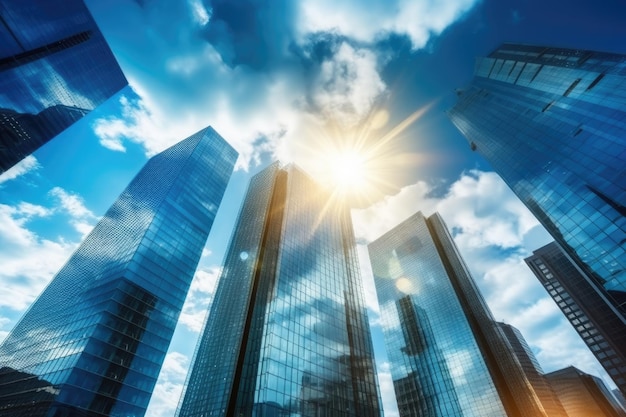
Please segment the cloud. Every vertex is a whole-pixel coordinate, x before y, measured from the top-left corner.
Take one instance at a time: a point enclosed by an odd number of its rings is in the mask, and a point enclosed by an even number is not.
[[[193,280],[180,316],[179,323],[185,326],[193,332],[199,333],[204,323],[208,309],[212,301],[216,285],[222,270],[221,267],[214,266],[207,268],[202,268],[198,269]]]
[[[0,174],[0,184],[39,169],[41,167],[39,163],[35,157],[30,155],[23,159],[15,165],[6,171]]]
[[[86,237],[93,228],[95,224],[92,223],[99,218],[93,214],[93,212],[86,207],[81,196],[68,192],[60,187],[55,187],[48,192],[48,194],[58,199],[59,205],[56,209],[57,212],[61,210],[66,212],[71,218],[70,222],[75,229],[77,231],[81,234],[82,238]]]
[[[3,249],[0,253],[0,280],[3,284],[3,295],[0,299],[0,309],[7,308],[15,312],[23,310],[29,306],[62,265],[76,247],[75,243],[66,242],[62,240],[55,241],[42,238],[35,233],[28,229],[28,222],[34,219],[50,216],[54,210],[28,203],[21,203],[16,206],[11,206],[0,204],[0,245]]]
[[[306,1],[296,2],[281,0],[248,2],[228,0],[201,1],[173,2],[154,0],[139,7],[135,4],[119,4],[114,15],[94,2],[94,14],[99,15],[99,24],[117,56],[133,91],[120,99],[120,115],[97,119],[92,125],[103,146],[115,151],[125,151],[127,141],[139,143],[152,155],[210,124],[240,152],[238,168],[246,169],[269,159],[299,162],[315,134],[331,126],[350,128],[370,114],[374,105],[388,91],[380,73],[389,52],[381,53],[374,44],[367,44],[362,41],[393,33],[408,34],[417,48],[463,15],[476,2],[472,0],[429,2],[396,1],[392,6],[379,1],[366,8],[355,2]],[[143,28],[129,34],[126,27]],[[342,19],[340,25],[333,16]]]
[[[179,399],[181,395],[189,362],[189,358],[184,354],[177,352],[169,352],[166,356],[156,385],[153,391],[151,401],[145,414],[154,417],[169,417],[174,415]]]
[[[369,2],[365,8],[360,0],[309,0],[301,2],[298,17],[298,30],[301,37],[306,37],[309,33],[324,32],[335,32],[362,42],[371,43],[385,38],[392,34],[406,35],[410,40],[414,50],[424,47],[432,36],[440,33],[470,10],[479,1],[475,0],[417,1],[405,0],[382,0]]]
[[[383,404],[383,408],[387,417],[395,417],[399,416],[394,388],[393,385],[393,380],[391,375],[390,364],[389,362],[384,362],[378,366],[378,380],[381,392],[381,397]]]
[[[326,117],[330,117],[346,127],[353,127],[367,116],[376,100],[386,89],[386,85],[381,79],[377,69],[377,57],[373,52],[366,49],[356,49],[344,41],[337,49],[336,53],[329,59],[323,61],[314,84],[312,99],[315,109]]]

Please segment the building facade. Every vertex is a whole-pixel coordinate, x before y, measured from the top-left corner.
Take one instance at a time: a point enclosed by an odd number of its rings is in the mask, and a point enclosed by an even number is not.
[[[467,88],[458,91],[458,102],[449,112],[450,119],[466,137],[472,149],[480,153],[537,218],[565,251],[583,271],[608,305],[626,324],[626,198],[626,56],[592,51],[509,44],[504,44],[487,57],[477,59],[474,80]]]
[[[588,277],[554,241],[534,251],[532,256],[525,259],[526,263],[575,329],[597,359],[622,392],[626,393],[626,324],[622,320],[622,316],[604,299],[602,291],[598,289],[593,280]]]
[[[212,306],[200,339],[177,414],[181,417],[234,416],[368,417],[381,415],[372,344],[349,211],[293,164],[284,168],[275,163],[252,177],[227,254]]]
[[[127,85],[127,81],[91,15],[82,0],[23,0],[23,1],[0,1],[0,106],[0,174],[13,166]]]
[[[401,417],[446,416],[547,416],[506,339],[497,325],[460,255],[441,217],[436,213],[427,218],[418,212],[373,242],[368,247],[381,313],[382,328]]]
[[[185,298],[238,154],[210,127],[202,130],[150,159],[53,279],[0,346],[0,416],[22,417],[57,416],[143,416],[160,370]]]
[[[626,415],[624,411],[602,381],[597,377],[585,373],[574,367],[572,366],[546,374],[546,377],[553,387],[569,417],[622,417]]]
[[[563,407],[549,382],[545,377],[542,369],[534,354],[519,330],[513,326],[499,321],[498,325],[506,337],[521,365],[522,369],[528,380],[534,389],[544,408],[548,417],[568,417]]]

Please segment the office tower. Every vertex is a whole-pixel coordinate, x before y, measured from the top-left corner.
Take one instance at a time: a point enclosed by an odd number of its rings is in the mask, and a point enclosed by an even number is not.
[[[599,52],[522,45],[504,44],[490,55],[477,60],[474,80],[467,88],[458,92],[458,102],[449,112],[450,118],[468,140],[471,147],[487,159],[493,167],[591,281],[590,286],[599,289],[601,299],[626,323],[626,192],[626,173],[623,168],[626,157],[626,56]]]
[[[622,394],[620,390],[616,388],[611,391],[611,392],[623,410],[626,410],[626,397]]]
[[[539,398],[546,412],[547,416],[552,417],[568,417],[553,389],[545,377],[542,369],[534,354],[519,330],[513,326],[499,321],[498,325],[506,337],[521,365],[523,371]]]
[[[561,249],[555,241],[533,252],[533,255],[525,259],[527,264],[598,360],[622,392],[626,392],[626,325],[621,314],[604,298],[603,294],[591,278],[584,273]]]
[[[0,347],[0,416],[22,417],[55,416],[63,417],[143,416],[171,339],[181,309],[236,159],[238,154],[211,128],[206,128],[150,159],[53,279],[8,336]]]
[[[200,339],[177,414],[182,417],[199,416],[313,416],[363,417],[380,415],[380,406],[371,339],[349,211],[296,166],[281,167],[275,162],[252,178],[230,244],[212,306]]]
[[[381,313],[382,327],[399,409],[401,416],[504,416],[514,417],[546,416],[537,396],[526,378],[505,337],[500,331],[458,251],[440,215],[436,213],[427,218],[418,212],[373,242],[368,247]]]
[[[572,366],[546,374],[546,377],[553,387],[569,417],[622,417],[626,415],[611,394],[603,382],[597,377],[587,374]]]
[[[0,108],[0,174],[33,152],[104,101],[127,85],[127,81],[91,15],[82,0],[23,0],[0,2]]]

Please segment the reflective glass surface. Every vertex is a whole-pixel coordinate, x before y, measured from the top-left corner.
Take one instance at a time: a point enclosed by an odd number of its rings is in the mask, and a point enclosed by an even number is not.
[[[622,417],[624,412],[609,391],[603,382],[597,377],[585,373],[574,367],[571,366],[560,370],[552,372],[546,375],[558,396],[564,408],[569,416],[617,417]]]
[[[622,392],[626,393],[626,323],[622,321],[620,314],[606,301],[601,292],[597,291],[592,280],[572,262],[556,243],[553,242],[535,251],[525,261],[555,302]]]
[[[310,178],[295,166],[281,168],[275,163],[255,176],[251,181],[227,255],[216,293],[195,357],[178,412],[178,416],[319,416],[360,417],[381,415],[370,333],[363,296],[352,227],[347,209],[339,206]]]
[[[369,245],[369,251],[381,313],[382,326],[399,408],[400,416],[504,416],[506,413],[461,303],[456,294],[427,222],[421,213],[417,213]]]
[[[368,245],[380,307],[386,346],[401,416],[546,416],[545,412],[534,390],[523,373],[521,366],[505,336],[501,333],[457,249],[442,218],[436,213],[427,219],[419,212]]]
[[[545,410],[548,417],[568,417],[560,402],[551,385],[544,375],[540,365],[534,354],[519,330],[509,324],[498,322],[498,326],[502,329],[522,367],[524,373],[537,394]]]
[[[125,86],[127,82],[107,44],[82,0],[2,0],[0,6],[0,171],[5,171],[62,131]]]
[[[208,234],[238,154],[211,128],[206,128],[152,158],[137,175],[0,346],[0,416],[143,416]]]
[[[626,320],[626,56],[591,51],[504,44],[489,56],[477,59],[474,80],[467,88],[458,92],[458,102],[449,112],[450,118],[469,141],[471,147],[485,157],[511,188],[543,224],[559,244],[590,277],[614,310]]]

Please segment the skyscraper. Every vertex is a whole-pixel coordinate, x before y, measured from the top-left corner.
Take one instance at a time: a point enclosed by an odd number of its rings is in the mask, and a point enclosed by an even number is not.
[[[25,314],[0,347],[0,416],[90,416],[142,416],[148,403],[190,284],[238,154],[209,126],[150,159]]]
[[[458,92],[458,102],[449,112],[450,118],[468,140],[471,148],[486,158],[497,172],[530,210],[589,279],[589,290],[600,294],[594,298],[603,302],[618,315],[621,322],[626,323],[626,197],[626,75],[624,55],[538,46],[504,44],[488,56],[477,60],[474,80],[468,87]]]
[[[527,264],[590,349],[622,392],[626,393],[626,323],[622,320],[622,316],[611,304],[606,302],[602,292],[597,289],[597,285],[560,249],[555,241],[533,252],[533,255],[525,259]]]
[[[566,368],[546,374],[546,377],[553,387],[569,417],[622,417],[626,415],[605,385],[599,378],[585,373],[575,367],[571,366]]]
[[[547,416],[552,417],[568,417],[563,407],[553,389],[549,381],[545,378],[544,373],[537,359],[519,330],[513,326],[499,321],[498,325],[502,330],[513,350],[522,367],[523,371],[539,398],[546,412]]]
[[[82,0],[22,0],[22,1],[0,1],[0,108],[0,173],[4,172],[128,84],[107,44]]]
[[[177,415],[182,417],[201,416],[315,416],[364,417],[380,415],[380,403],[369,328],[349,211],[293,164],[284,168],[275,163],[252,177],[227,254],[213,303],[199,342]]]
[[[498,327],[459,253],[441,217],[436,213],[426,219],[419,211],[368,246],[381,313],[382,326],[401,417],[416,416],[510,416],[546,416],[537,396],[525,376],[510,346]]]

